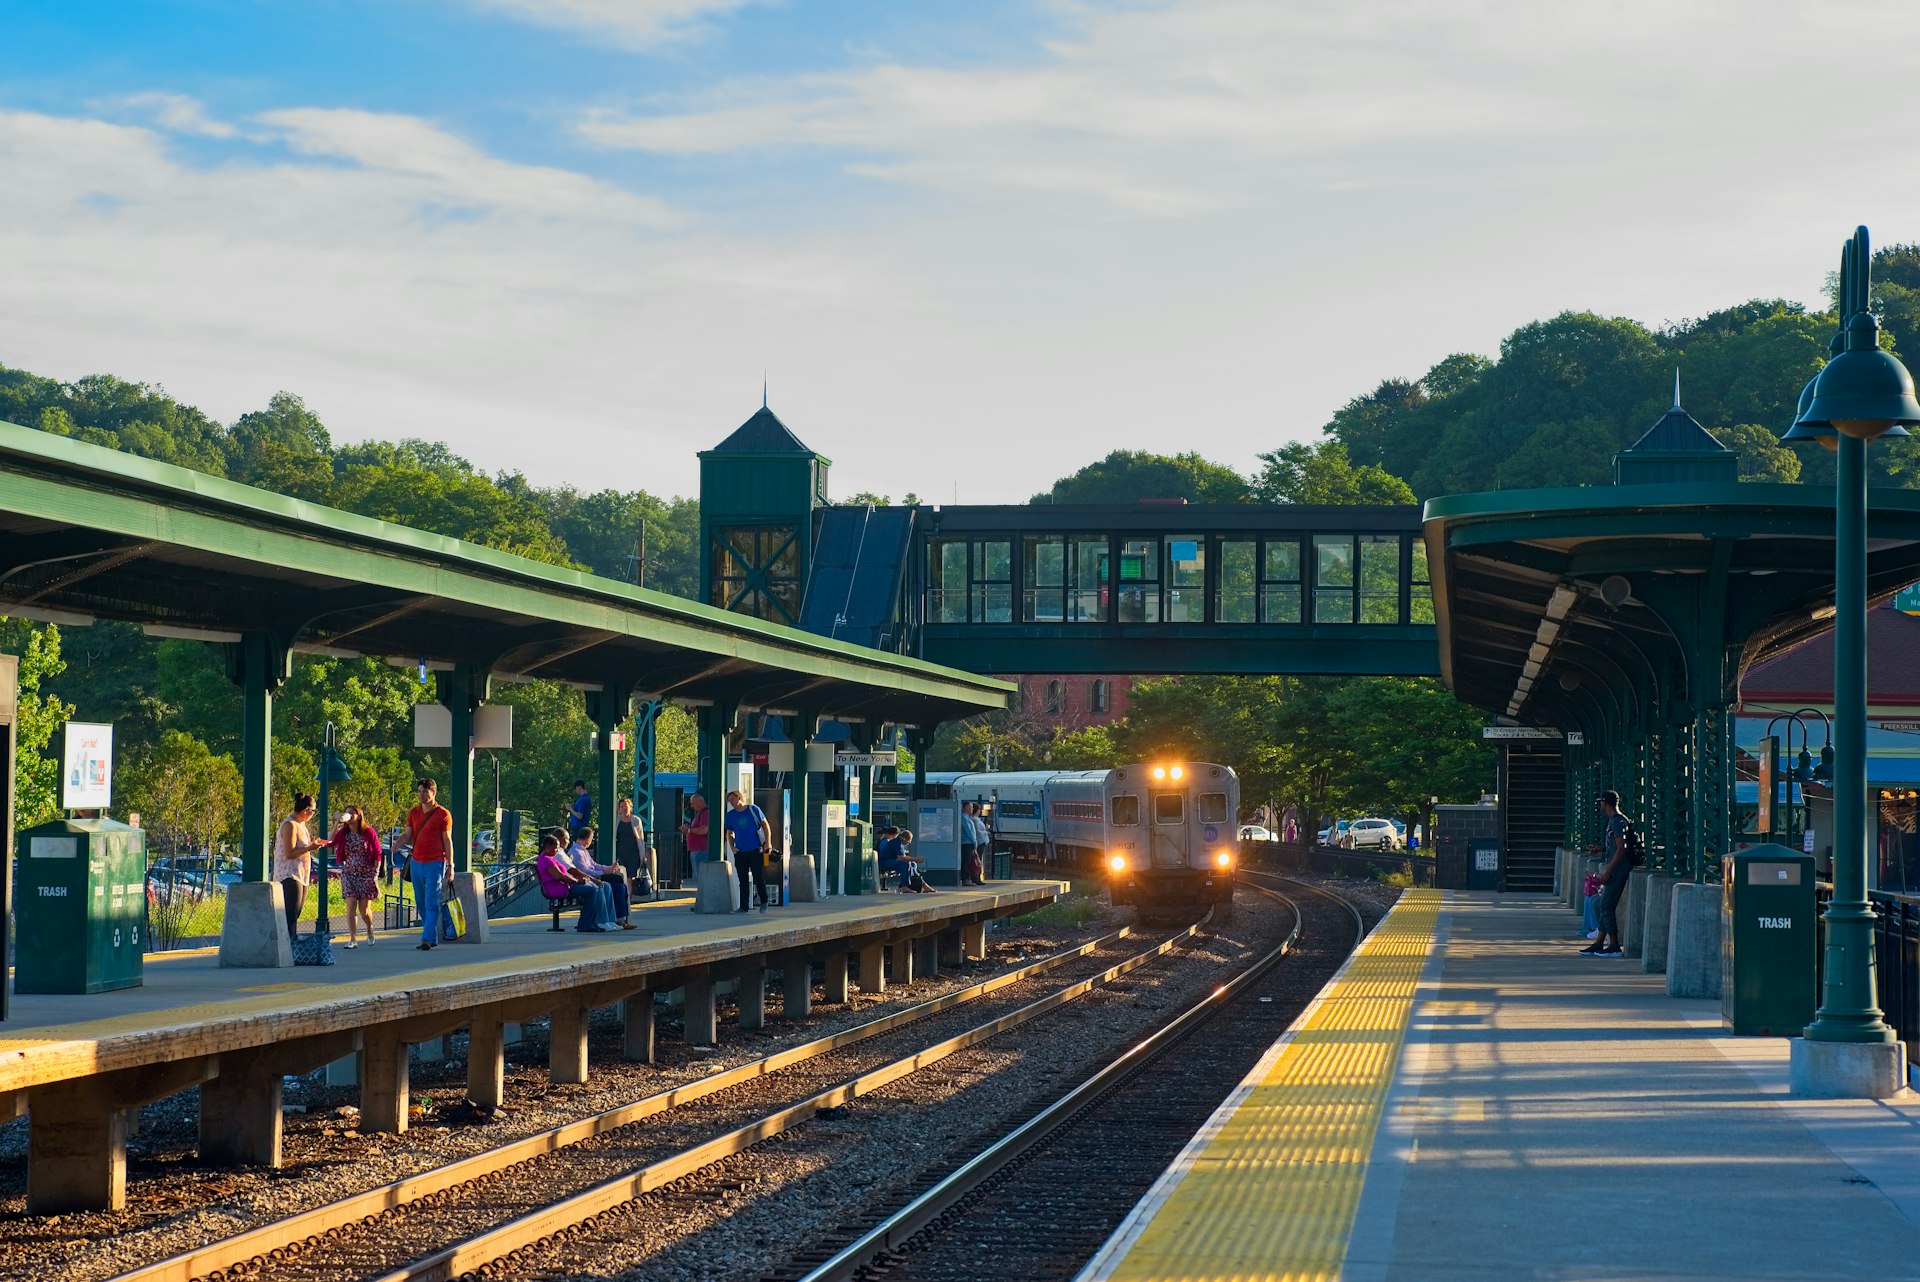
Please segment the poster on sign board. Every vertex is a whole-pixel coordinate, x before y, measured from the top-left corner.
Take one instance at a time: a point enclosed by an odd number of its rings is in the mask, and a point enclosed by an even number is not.
[[[113,726],[106,724],[68,722],[64,724],[61,782],[61,808],[71,810],[107,809],[111,804]]]

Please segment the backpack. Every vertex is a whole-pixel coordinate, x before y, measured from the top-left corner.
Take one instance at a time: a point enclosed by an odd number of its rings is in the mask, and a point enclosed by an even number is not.
[[[1628,864],[1633,867],[1643,866],[1645,862],[1645,849],[1643,840],[1639,831],[1629,820],[1624,831],[1624,841]]]

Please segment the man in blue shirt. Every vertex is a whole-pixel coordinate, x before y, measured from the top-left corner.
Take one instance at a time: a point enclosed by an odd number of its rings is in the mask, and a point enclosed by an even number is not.
[[[931,890],[918,874],[916,864],[924,864],[924,858],[909,853],[899,827],[890,825],[880,829],[875,849],[881,874],[892,874],[898,876],[898,889],[902,892]]]
[[[1599,933],[1593,944],[1578,951],[1582,955],[1607,958],[1618,958],[1624,956],[1617,916],[1618,904],[1628,885],[1632,868],[1627,845],[1629,822],[1619,809],[1619,793],[1609,788],[1599,795],[1598,804],[1605,821],[1602,854],[1608,861],[1600,874],[1603,884],[1596,909],[1596,923]]]
[[[592,821],[592,800],[589,794],[587,784],[581,780],[575,780],[572,785],[574,795],[569,804],[568,811],[568,826],[571,833],[576,833],[581,829],[589,826]]]
[[[727,842],[733,851],[740,896],[740,913],[749,912],[748,884],[750,876],[763,914],[768,908],[766,854],[770,845],[770,827],[762,809],[748,802],[740,791],[734,789],[726,794],[727,810],[722,820]]]

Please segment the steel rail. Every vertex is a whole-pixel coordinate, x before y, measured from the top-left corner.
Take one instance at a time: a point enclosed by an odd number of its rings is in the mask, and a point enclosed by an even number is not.
[[[810,1120],[819,1110],[849,1102],[1064,1005],[1163,955],[1198,932],[1205,919],[1155,946],[1093,976],[940,1043],[861,1074],[680,1153],[596,1185],[380,1276],[374,1282],[447,1282],[484,1269],[594,1217]]]
[[[412,1203],[695,1101],[914,1023],[954,1007],[987,996],[1129,937],[1134,928],[1126,927],[1006,973],[857,1026],[567,1124],[355,1194],[114,1276],[109,1282],[191,1282],[252,1261],[271,1262],[286,1246]],[[1198,931],[1198,924],[1174,935],[1147,956],[1155,956]]]
[[[846,1282],[874,1263],[878,1257],[895,1251],[1001,1170],[1072,1121],[1084,1109],[1178,1043],[1291,952],[1298,941],[1305,922],[1298,905],[1287,896],[1265,886],[1247,883],[1253,889],[1295,907],[1296,924],[1281,944],[1129,1050],[801,1277],[800,1282]],[[1366,932],[1364,920],[1350,901],[1302,882],[1296,885],[1345,905],[1356,921],[1356,948]]]

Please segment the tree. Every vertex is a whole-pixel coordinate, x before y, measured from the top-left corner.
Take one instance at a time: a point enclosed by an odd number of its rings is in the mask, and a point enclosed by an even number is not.
[[[1055,482],[1048,493],[1034,496],[1032,503],[1086,504],[1091,503],[1135,503],[1145,499],[1184,499],[1193,503],[1247,503],[1252,497],[1248,481],[1232,469],[1209,461],[1192,452],[1176,456],[1157,455],[1144,451],[1114,450],[1107,457]]]
[[[227,434],[228,474],[236,480],[291,497],[326,503],[332,490],[333,468],[331,440],[325,427],[297,395],[283,391],[273,395],[266,410],[250,412],[236,420]]]
[[[1416,502],[1415,494],[1405,482],[1374,465],[1354,466],[1342,441],[1330,440],[1311,445],[1297,441],[1260,456],[1264,466],[1254,485],[1257,495],[1266,502],[1310,504],[1391,504]]]
[[[206,744],[183,731],[164,730],[157,745],[137,750],[118,773],[117,810],[137,813],[153,844],[175,852],[214,848],[237,839],[242,802],[241,773],[231,758],[213,753]]]
[[[1801,461],[1792,448],[1781,441],[1778,433],[1764,425],[1747,423],[1718,429],[1713,433],[1721,443],[1739,454],[1739,475],[1741,480],[1767,482],[1792,483],[1800,479]]]
[[[61,656],[61,633],[56,625],[37,626],[17,618],[0,618],[0,650],[19,656],[16,737],[15,817],[17,826],[24,828],[59,817],[59,760],[48,752],[61,725],[73,717],[74,708],[49,691],[42,692],[42,684],[60,676],[66,666]]]

